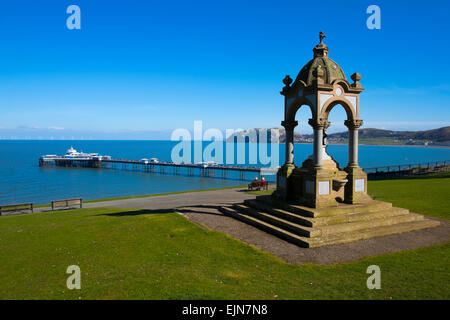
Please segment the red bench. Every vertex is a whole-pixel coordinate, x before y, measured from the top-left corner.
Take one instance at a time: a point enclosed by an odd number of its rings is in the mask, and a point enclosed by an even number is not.
[[[248,185],[248,190],[259,190],[263,189],[267,190],[268,188],[268,182],[266,181],[253,181],[249,184]]]

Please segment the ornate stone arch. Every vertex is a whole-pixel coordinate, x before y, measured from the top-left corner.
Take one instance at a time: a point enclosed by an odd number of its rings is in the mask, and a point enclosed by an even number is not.
[[[295,118],[298,111],[301,107],[305,106],[309,107],[310,110],[312,115],[312,118],[316,117],[315,110],[315,109],[310,101],[304,97],[298,97],[292,102],[288,105],[286,107],[285,121],[295,121]]]
[[[347,94],[349,92],[351,88],[348,82],[348,81],[341,79],[336,79],[331,83],[334,87],[339,86],[341,86]]]
[[[335,97],[330,99],[326,102],[322,108],[321,113],[321,118],[328,119],[329,114],[332,109],[337,105],[341,105],[344,109],[347,115],[347,120],[356,120],[357,116],[356,111],[351,102],[344,98],[339,97]]]

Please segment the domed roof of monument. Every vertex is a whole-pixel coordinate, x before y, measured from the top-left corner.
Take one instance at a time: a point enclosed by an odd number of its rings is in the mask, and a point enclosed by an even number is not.
[[[331,84],[335,80],[339,79],[346,80],[345,74],[339,65],[328,57],[329,48],[323,43],[323,38],[326,37],[321,31],[320,33],[320,43],[314,47],[313,51],[314,53],[314,58],[307,63],[301,70],[296,78],[295,82],[303,81],[307,85],[311,85],[318,75],[322,77],[324,84]]]

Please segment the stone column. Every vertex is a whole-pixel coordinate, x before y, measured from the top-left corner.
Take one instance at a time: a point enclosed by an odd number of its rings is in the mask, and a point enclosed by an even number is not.
[[[314,166],[318,167],[322,166],[322,162],[324,157],[324,150],[323,139],[324,129],[328,128],[329,124],[330,124],[326,119],[320,118],[318,119],[309,119],[309,124],[313,127],[314,131],[314,143],[313,147],[314,153],[313,152]]]
[[[348,167],[358,167],[358,131],[359,127],[363,124],[363,120],[347,120],[343,123],[348,127],[349,131],[349,154]]]
[[[285,135],[286,139],[285,144],[285,164],[288,165],[293,165],[294,161],[294,129],[298,124],[298,122],[294,120],[286,120],[281,122],[281,124],[285,129]]]
[[[345,186],[344,202],[349,204],[364,203],[372,200],[367,194],[367,174],[358,166],[358,129],[363,124],[363,120],[346,120],[345,123],[349,130],[349,157],[348,166],[344,170],[348,173],[347,178],[348,181]]]

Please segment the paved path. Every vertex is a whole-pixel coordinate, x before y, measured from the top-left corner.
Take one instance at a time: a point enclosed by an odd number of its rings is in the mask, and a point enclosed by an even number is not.
[[[226,189],[210,191],[194,192],[190,192],[168,195],[157,196],[106,201],[99,202],[83,203],[83,208],[87,208],[110,207],[128,209],[146,209],[150,210],[165,209],[173,209],[188,206],[194,206],[204,204],[209,204],[214,205],[235,203],[245,201],[243,200],[256,197],[243,191],[246,189],[238,188],[234,188],[232,189]],[[36,212],[41,212],[50,210],[49,206],[35,209]]]

